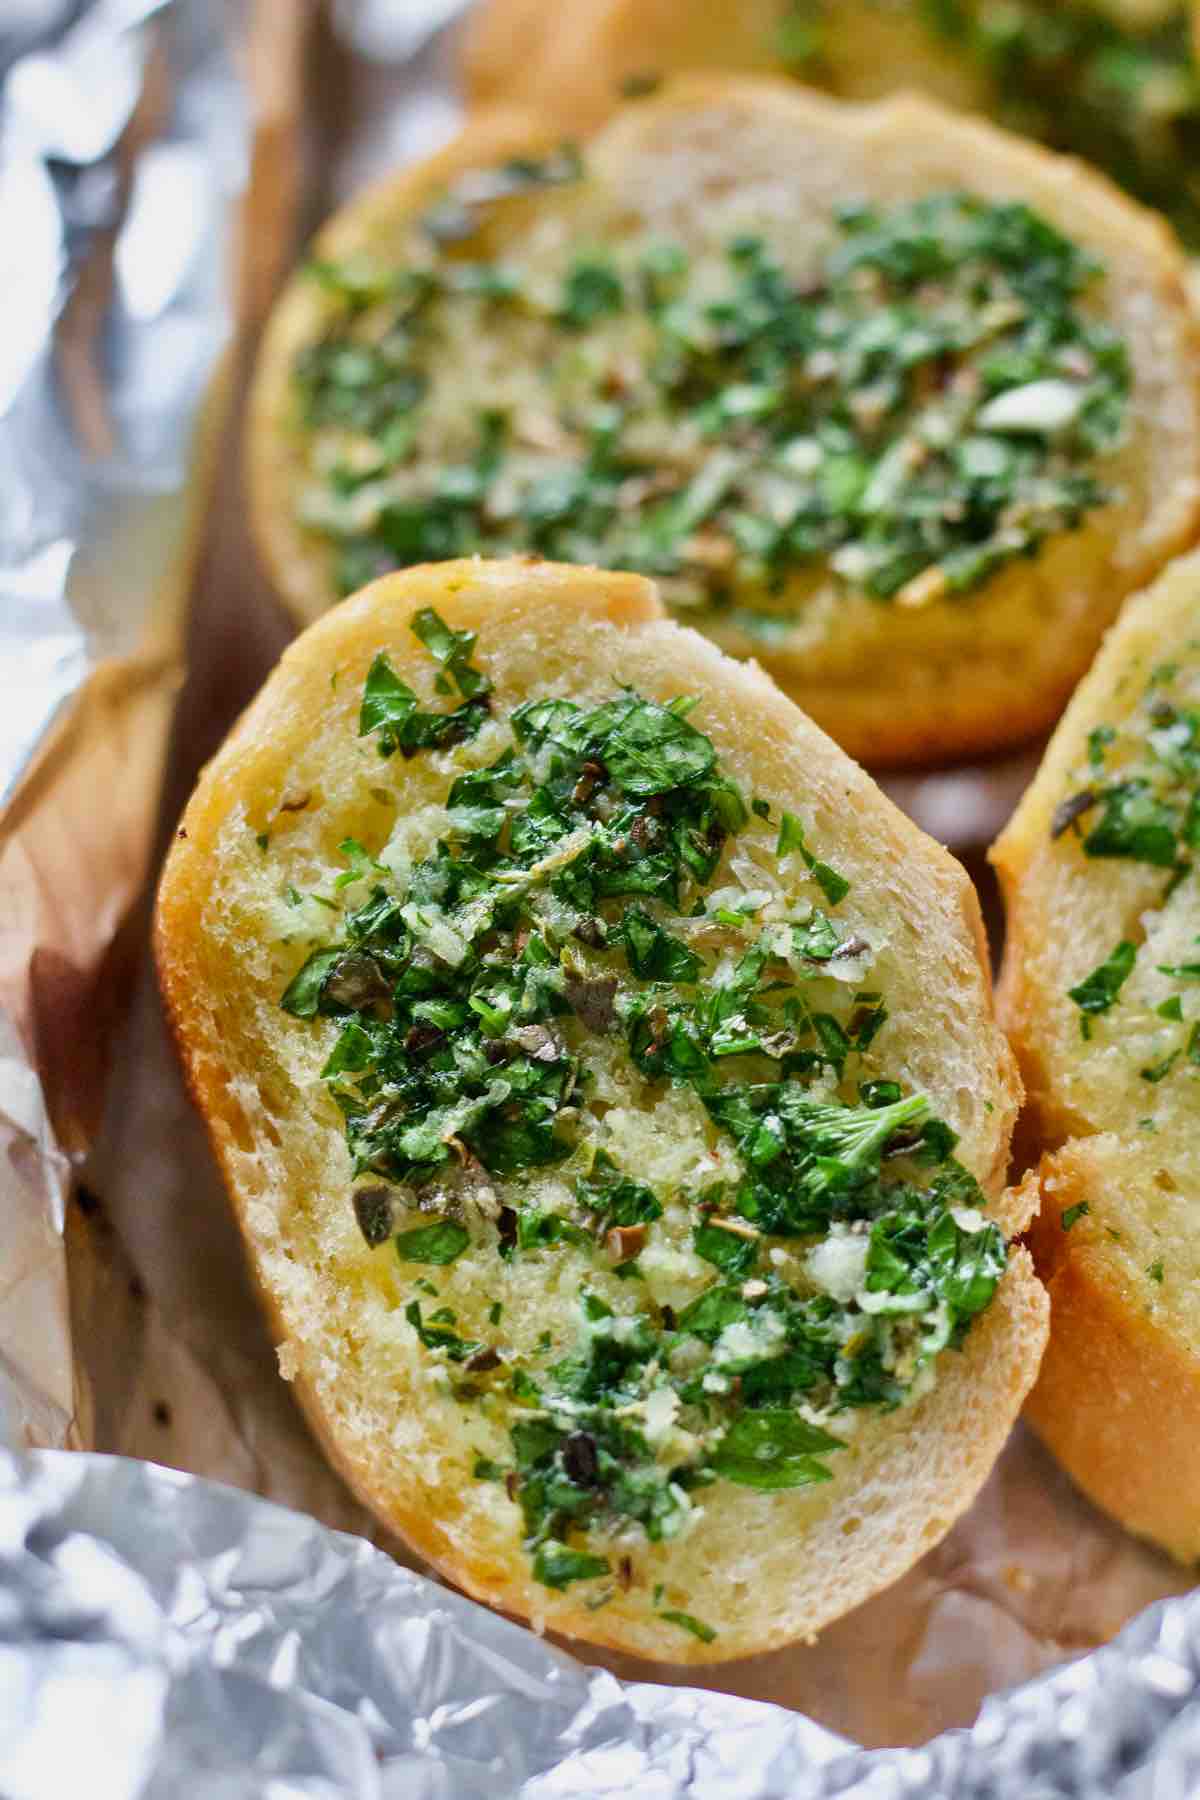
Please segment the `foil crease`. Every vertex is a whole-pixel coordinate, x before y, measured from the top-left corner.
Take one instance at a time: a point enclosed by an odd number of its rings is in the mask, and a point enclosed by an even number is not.
[[[0,1300],[0,1425],[16,1442],[79,1442],[62,1239],[70,1165],[97,1127],[105,1051],[101,972],[147,874],[169,721],[180,679],[189,545],[197,499],[197,423],[231,327],[229,264],[233,213],[247,170],[247,104],[220,9],[202,0],[101,0],[84,7],[23,0],[0,31],[0,571],[0,1226],[6,1251]]]
[[[986,1703],[973,1729],[945,1734],[925,1749],[866,1752],[784,1708],[708,1692],[627,1682],[583,1666],[530,1633],[413,1573],[361,1540],[244,1493],[149,1464],[93,1455],[46,1452],[0,1459],[0,1784],[6,1800],[48,1800],[77,1790],[82,1746],[87,1745],[87,1792],[113,1800],[159,1800],[186,1794],[398,1800],[573,1800],[626,1793],[642,1800],[898,1800],[905,1797],[1168,1800],[1195,1794],[1200,1763],[1193,1699],[1200,1674],[1200,1610],[1186,1598],[1151,1607],[1111,1645]]]

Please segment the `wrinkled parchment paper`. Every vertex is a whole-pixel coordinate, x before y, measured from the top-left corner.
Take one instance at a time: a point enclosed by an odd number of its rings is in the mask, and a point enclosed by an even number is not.
[[[146,948],[154,811],[171,706],[187,655],[157,830],[158,853],[197,770],[282,649],[289,630],[253,563],[240,499],[236,409],[256,328],[299,234],[364,179],[443,140],[455,122],[447,37],[414,52],[422,0],[338,6],[325,24],[300,0],[268,0],[245,13],[192,0],[125,0],[124,114],[112,107],[109,130],[126,134],[112,158],[108,263],[132,289],[123,298],[178,328],[153,374],[179,384],[172,430],[157,417],[145,367],[134,395],[89,364],[108,292],[100,278],[81,303],[80,347],[67,353],[80,465],[64,483],[64,524],[47,538],[44,519],[15,576],[1,563],[0,668],[11,669],[4,634],[36,605],[24,632],[37,675],[0,709],[0,747],[15,769],[0,815],[0,1193],[6,1252],[0,1299],[0,1366],[15,1438],[34,1444],[85,1444],[231,1482],[373,1539],[380,1534],[317,1452],[278,1372],[220,1185],[167,1044]],[[867,1745],[917,1743],[974,1717],[984,1696],[1105,1641],[1148,1602],[1191,1585],[1187,1575],[1127,1538],[1086,1504],[1029,1436],[1019,1430],[972,1515],[904,1581],[808,1646],[723,1668],[701,1684],[789,1705]],[[987,768],[896,780],[894,795],[986,879],[979,851],[1004,820],[1036,759],[1025,756]],[[59,1236],[72,1159],[89,1145],[109,1048],[113,1064],[101,1129],[65,1223],[71,1276],[69,1318]],[[190,479],[179,449],[203,383],[222,359]],[[115,1038],[120,966],[136,966],[133,1004]],[[618,1674],[673,1680],[671,1672],[605,1658]],[[27,105],[36,123],[59,115],[34,85]],[[229,297],[229,315],[192,284],[216,282]],[[58,555],[79,568],[64,600]],[[191,582],[191,624],[183,647],[183,590]],[[107,161],[87,142],[73,147],[90,166]],[[404,60],[383,60],[405,31]]]

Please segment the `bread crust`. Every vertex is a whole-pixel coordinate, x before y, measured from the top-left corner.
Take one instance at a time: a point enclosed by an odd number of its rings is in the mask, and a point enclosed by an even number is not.
[[[1067,711],[1032,785],[990,854],[1001,880],[1007,915],[1006,947],[997,997],[1000,1015],[1021,1066],[1028,1106],[1018,1133],[1030,1168],[1023,1187],[1037,1215],[1027,1241],[1051,1297],[1051,1334],[1040,1375],[1025,1409],[1036,1430],[1085,1493],[1134,1532],[1158,1543],[1183,1562],[1200,1557],[1200,1364],[1187,1306],[1193,1245],[1185,1208],[1193,1182],[1184,1099],[1149,1136],[1143,1113],[1170,1103],[1135,1078],[1122,1090],[1095,1076],[1080,1046],[1079,1014],[1065,990],[1086,968],[1099,963],[1162,884],[1161,872],[1078,857],[1068,839],[1051,841],[1051,820],[1086,757],[1088,731],[1120,716],[1143,691],[1145,674],[1193,632],[1200,586],[1200,557],[1194,553],[1172,565],[1149,591],[1130,602]]]
[[[1074,1141],[1049,1156],[1026,1179],[1031,1199],[1039,1208],[1027,1240],[1050,1297],[1051,1336],[1037,1381],[1026,1404],[1026,1417],[1085,1493],[1137,1535],[1155,1541],[1181,1562],[1195,1562],[1200,1552],[1200,1357],[1147,1301],[1146,1282],[1132,1273],[1104,1221],[1122,1216],[1122,1194],[1106,1164],[1103,1141]],[[1061,1218],[1082,1203],[1089,1209],[1064,1231]]]
[[[245,454],[250,527],[258,553],[279,594],[299,625],[312,624],[336,599],[322,545],[294,518],[294,497],[301,464],[291,420],[290,370],[296,354],[319,333],[326,315],[319,292],[312,283],[293,276],[267,322],[247,400]],[[513,155],[551,147],[557,135],[541,133],[528,114],[515,110],[496,112],[473,122],[441,151],[395,175],[379,179],[339,210],[321,229],[312,246],[312,256],[332,259],[352,252],[426,209],[440,192],[466,172],[498,163]]]
[[[459,61],[467,100],[472,109],[518,103],[567,132],[595,129],[617,109],[630,84],[702,70],[746,74],[785,74],[776,46],[784,7],[779,0],[576,0],[572,6],[547,10],[543,0],[488,0],[472,12],[461,35]],[[828,35],[819,86],[843,98],[871,101],[903,88],[923,91],[950,105],[973,109],[985,105],[986,89],[963,59],[941,49],[924,28],[871,0],[837,0],[837,29]]]
[[[854,756],[874,767],[929,764],[1025,742],[1055,720],[1120,603],[1200,531],[1200,339],[1185,293],[1186,264],[1164,225],[1092,170],[911,95],[855,108],[782,82],[715,75],[680,78],[655,99],[628,106],[593,145],[590,167],[610,193],[669,233],[673,214],[663,195],[662,170],[686,170],[682,210],[694,210],[735,171],[739,179],[828,210],[846,191],[863,192],[886,203],[969,183],[986,198],[1026,200],[1072,238],[1099,253],[1108,267],[1106,313],[1128,342],[1133,369],[1128,441],[1105,465],[1120,499],[1090,515],[1079,530],[1055,535],[1034,557],[1008,564],[975,592],[908,609],[841,588],[819,573],[790,578],[797,623],[785,638],[767,648],[722,614],[703,627],[730,654],[758,657],[793,699]],[[300,622],[310,620],[336,599],[328,545],[293,518],[302,441],[293,424],[290,372],[294,356],[320,332],[325,304],[314,282],[297,277],[285,292],[265,334],[249,404],[247,459],[251,513],[259,548],[281,595]],[[545,149],[553,135],[511,114],[478,116],[443,154],[369,191],[337,214],[316,241],[319,256],[339,256],[397,231],[456,175],[517,153]],[[780,174],[780,144],[791,140],[801,151],[795,177]]]
[[[473,108],[520,104],[570,134],[598,126],[618,107],[630,84],[703,68],[750,74],[784,72],[777,44],[786,0],[576,0],[569,6],[547,8],[544,0],[486,0],[472,10],[459,39],[459,61],[467,102]],[[819,69],[805,78],[844,99],[872,100],[902,89],[919,90],[958,108],[987,110],[988,86],[965,59],[939,43],[920,21],[920,9],[880,6],[877,0],[838,0],[832,28],[825,33]],[[1134,24],[1157,8],[1130,0],[1114,0],[1108,10]],[[1193,28],[1200,43],[1200,8],[1192,7]]]
[[[1068,792],[1072,772],[1087,762],[1087,738],[1092,727],[1126,711],[1133,691],[1126,679],[1131,668],[1149,672],[1168,647],[1190,635],[1200,581],[1200,552],[1172,562],[1152,587],[1129,602],[1073,698],[1022,801],[988,854],[1000,880],[1006,915],[1005,949],[997,990],[998,1011],[1021,1068],[1026,1103],[1021,1125],[1037,1151],[1059,1147],[1071,1138],[1115,1130],[1120,1122],[1090,1092],[1074,1050],[1079,1044],[1078,1012],[1065,989],[1106,953],[1120,936],[1123,914],[1148,903],[1162,885],[1160,876],[1137,865],[1068,859],[1070,839],[1051,839],[1054,811]],[[1080,909],[1089,894],[1101,896],[1107,908],[1097,921],[1087,916],[1088,940],[1079,943]],[[1074,925],[1071,973],[1065,973],[1061,952]]]
[[[963,870],[890,806],[869,781],[755,669],[730,663],[705,641],[665,621],[652,585],[638,577],[515,561],[422,567],[386,578],[333,611],[297,640],[200,780],[166,864],[155,917],[155,951],[166,1007],[192,1095],[213,1141],[286,1372],[330,1459],[362,1500],[424,1560],[475,1597],[543,1627],[659,1661],[700,1664],[751,1654],[812,1633],[894,1579],[949,1528],[981,1487],[1035,1374],[1046,1330],[1046,1298],[1023,1251],[1015,1251],[994,1303],[972,1329],[962,1353],[944,1352],[933,1391],[904,1411],[863,1423],[846,1468],[826,1487],[762,1496],[721,1484],[688,1542],[709,1572],[695,1607],[721,1630],[709,1645],[656,1618],[643,1593],[619,1594],[600,1611],[532,1582],[515,1512],[497,1525],[456,1468],[432,1468],[419,1387],[399,1362],[391,1405],[419,1439],[398,1451],[378,1420],[372,1430],[350,1421],[343,1395],[354,1379],[354,1295],[348,1295],[345,1330],[319,1315],[338,1295],[308,1252],[303,1222],[314,1165],[303,1137],[305,1104],[271,1063],[250,1016],[259,1003],[277,1013],[278,986],[231,915],[222,872],[263,821],[277,818],[302,753],[333,721],[349,735],[365,669],[382,644],[405,673],[407,619],[430,604],[453,626],[481,629],[480,652],[509,645],[523,668],[556,668],[569,694],[575,668],[607,683],[626,673],[644,693],[698,692],[717,747],[770,790],[799,793],[819,818],[840,820],[855,857],[883,860],[877,872],[896,908],[919,914],[916,951],[942,979],[929,981],[954,1009],[911,1055],[938,1058],[951,1035],[970,1068],[944,1068],[932,1097],[963,1130],[961,1150],[1007,1234],[1024,1226],[1023,1197],[1000,1192],[1019,1090],[1009,1052],[993,1020],[978,905]],[[749,1521],[769,1533],[745,1594],[723,1561]],[[348,1216],[349,1171],[344,1191],[310,1204]],[[672,1549],[650,1546],[669,1581]],[[574,648],[594,628],[597,648]]]

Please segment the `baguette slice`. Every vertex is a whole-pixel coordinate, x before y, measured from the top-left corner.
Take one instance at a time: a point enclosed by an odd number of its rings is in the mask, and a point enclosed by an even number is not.
[[[1187,144],[1188,108],[1168,118],[1154,109],[1153,77],[1187,67],[1187,38],[1195,42],[1200,8],[1174,0],[1095,0],[1071,8],[1065,41],[1038,16],[1055,12],[1051,0],[1013,7],[1003,23],[1041,38],[1046,48],[1022,66],[1019,50],[987,49],[988,0],[975,0],[940,11],[917,0],[853,0],[797,5],[794,0],[576,0],[571,6],[547,9],[542,0],[487,0],[472,11],[462,36],[460,61],[471,106],[522,105],[571,136],[602,123],[629,93],[681,71],[784,72],[846,100],[873,100],[901,90],[918,90],[953,106],[990,113],[1005,125],[1097,163],[1144,200],[1163,209],[1192,242],[1196,235],[1198,192]],[[1143,79],[1122,93],[1104,84],[1104,58],[1120,41],[1098,42],[1105,19],[1124,34],[1128,63]],[[1059,79],[1058,104],[1048,82]],[[1149,59],[1141,70],[1134,60],[1141,52]]]
[[[1026,1083],[1028,1152],[1042,1159],[1024,1183],[1028,1201],[1039,1209],[1029,1242],[1053,1302],[1050,1345],[1027,1411],[1035,1427],[1083,1490],[1137,1534],[1155,1540],[1183,1561],[1200,1555],[1200,1236],[1194,1211],[1200,1172],[1196,1127],[1200,1082],[1193,1036],[1198,990],[1190,975],[1164,973],[1196,964],[1200,910],[1193,854],[1181,835],[1175,840],[1185,875],[1170,867],[1172,836],[1198,780],[1185,745],[1192,725],[1170,720],[1200,705],[1200,556],[1176,561],[1148,591],[1130,602],[1064,717],[1036,778],[992,853],[1007,899],[1008,935],[998,1001]],[[1149,778],[1125,824],[1160,835],[1128,837],[1123,855],[1089,854],[1084,846],[1106,819],[1105,791]],[[1105,965],[1087,1011],[1068,993]],[[1146,742],[1152,732],[1164,755],[1183,758],[1178,778]]]
[[[706,71],[761,75],[790,72],[847,100],[875,100],[900,90],[921,90],[954,107],[984,110],[988,91],[979,71],[944,46],[910,3],[881,7],[870,0],[840,0],[821,33],[822,57],[789,72],[783,54],[789,0],[579,0],[549,16],[543,0],[487,0],[472,13],[462,35],[459,63],[471,107],[522,106],[567,134],[594,128],[612,115],[628,92],[682,72]]]
[[[487,1200],[443,1198],[472,1241],[451,1265],[405,1263],[386,1242],[371,1249],[356,1223],[344,1122],[320,1073],[341,1028],[335,1019],[289,1016],[279,998],[312,946],[338,927],[301,897],[314,889],[358,907],[373,879],[402,895],[408,856],[433,848],[452,770],[492,761],[511,735],[505,722],[513,705],[548,695],[594,705],[633,683],[645,699],[695,698],[689,720],[712,739],[724,772],[770,806],[771,824],[748,817],[713,884],[736,883],[744,847],[769,869],[782,811],[795,809],[817,854],[851,884],[828,908],[840,936],[875,946],[869,973],[846,985],[814,978],[803,992],[849,1016],[862,979],[884,994],[889,1017],[869,1047],[851,1057],[847,1081],[884,1076],[919,1094],[959,1136],[957,1155],[1006,1239],[1028,1222],[1002,1184],[1019,1093],[1008,1049],[994,1022],[978,902],[960,866],[922,834],[760,673],[665,619],[653,587],[640,577],[517,561],[424,566],[377,582],[296,640],[200,781],[166,861],[154,935],[163,992],[193,1096],[212,1136],[277,1340],[280,1360],[331,1459],[357,1493],[412,1549],[473,1596],[544,1627],[658,1660],[694,1664],[742,1656],[809,1635],[894,1579],[947,1531],[982,1485],[1035,1374],[1046,1328],[1045,1297],[1024,1251],[1012,1248],[990,1304],[970,1326],[962,1350],[942,1349],[910,1405],[836,1416],[847,1446],[828,1456],[829,1480],[767,1493],[724,1479],[697,1490],[688,1530],[652,1543],[637,1527],[585,1539],[619,1579],[582,1578],[559,1590],[533,1579],[519,1508],[503,1483],[473,1477],[477,1456],[504,1457],[499,1418],[447,1391],[464,1366],[422,1346],[412,1316],[428,1331],[448,1302],[454,1331],[490,1341],[545,1381],[544,1329],[560,1355],[577,1337],[580,1293],[601,1293],[618,1313],[666,1319],[717,1278],[691,1251],[690,1225],[670,1195],[730,1157],[688,1085],[639,1075],[612,1020],[559,1023],[583,1056],[581,1142],[605,1145],[619,1166],[666,1198],[664,1215],[648,1225],[641,1280],[616,1280],[609,1253],[583,1236],[502,1257],[504,1205],[553,1203],[580,1218],[565,1175],[496,1178]],[[384,759],[356,732],[364,679],[379,653],[434,711],[448,707],[409,622],[430,606],[451,630],[476,632],[475,664],[493,682],[491,723],[459,749]],[[389,866],[338,891],[346,839]],[[783,1238],[780,1258],[761,1256],[762,1275],[803,1283],[803,1256]],[[609,909],[609,932],[620,932],[629,900]],[[611,949],[594,953],[620,974],[625,965]],[[507,1379],[508,1361],[475,1379]],[[963,1212],[963,1231],[992,1229]],[[755,1232],[735,1219],[735,1245]]]
[[[584,177],[481,209],[477,239],[447,254],[514,267],[540,294],[553,293],[576,247],[675,242],[720,282],[730,242],[757,233],[800,282],[836,240],[835,212],[850,196],[887,209],[962,188],[987,205],[1021,201],[1105,267],[1078,303],[1085,316],[1113,328],[1128,350],[1131,381],[1120,441],[1077,464],[1109,498],[1084,509],[1076,529],[1052,527],[1038,549],[1003,562],[962,590],[942,591],[937,563],[886,601],[820,555],[790,567],[779,589],[763,574],[708,575],[705,555],[733,557],[739,501],[708,547],[702,531],[694,584],[718,597],[680,613],[734,655],[757,656],[795,701],[852,754],[871,765],[926,764],[1026,741],[1055,720],[1121,601],[1195,537],[1200,516],[1200,358],[1184,288],[1185,262],[1162,224],[1092,172],[988,126],[911,97],[855,108],[777,82],[683,77],[654,99],[627,106],[585,150]],[[312,446],[293,372],[344,316],[340,299],[308,271],[285,291],[264,339],[249,410],[248,470],[255,535],[281,595],[300,620],[312,620],[336,598],[336,536],[361,516],[380,517],[369,480],[333,503],[343,524],[320,524],[328,479]],[[446,464],[469,474],[479,416],[490,408],[514,419],[516,466],[538,457],[551,485],[581,452],[547,445],[544,433],[579,417],[550,384],[567,379],[586,332],[558,338],[550,326],[503,309],[429,354],[427,395],[418,402],[423,463],[403,463],[394,477],[405,513],[412,484],[435,479]],[[366,193],[334,218],[315,243],[318,262],[395,268],[430,252],[419,220],[460,181],[547,147],[547,133],[511,115],[479,117],[447,151]],[[725,445],[702,433],[699,450],[673,443],[663,475],[668,490],[700,473],[717,479]],[[588,329],[609,331],[605,356],[626,345],[624,315]],[[403,561],[404,532],[371,555]],[[635,357],[634,395],[656,391]],[[348,468],[361,466],[362,439],[345,447]]]

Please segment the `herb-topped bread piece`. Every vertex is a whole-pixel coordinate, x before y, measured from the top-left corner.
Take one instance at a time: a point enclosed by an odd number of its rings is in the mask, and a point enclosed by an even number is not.
[[[470,13],[462,64],[472,103],[522,105],[571,134],[599,124],[627,97],[653,91],[663,76],[680,70],[783,71],[847,100],[873,100],[893,91],[921,89],[952,105],[988,112],[1007,127],[1089,160],[1140,200],[1165,212],[1190,247],[1200,246],[1200,178],[1195,163],[1200,131],[1200,85],[1195,48],[1196,7],[1178,0],[824,0],[582,0],[547,10],[543,0],[490,0]]]
[[[558,1630],[670,1661],[718,1661],[806,1635],[895,1577],[947,1529],[981,1484],[1033,1377],[1044,1336],[1044,1294],[1008,1237],[1026,1221],[1000,1193],[1018,1090],[993,1016],[976,902],[964,875],[761,675],[668,621],[642,578],[518,562],[445,564],[386,578],[314,626],[291,650],[201,781],[166,866],[156,929],[162,983],[194,1093],[211,1131],[278,1335],[280,1354],[332,1456],[364,1499],[419,1552],[476,1596]]]
[[[1046,1152],[1026,1186],[1040,1212],[1031,1243],[1052,1297],[1052,1340],[1029,1410],[1035,1426],[1083,1489],[1130,1527],[1188,1562],[1200,1554],[1200,1228],[1195,1211],[1200,1178],[1200,888],[1200,556],[1178,561],[1125,611],[1064,718],[1037,778],[993,852],[1008,902],[1008,932],[1001,1007],[1028,1084],[1030,1148]]]
[[[473,127],[443,156],[366,195],[332,222],[281,303],[266,338],[251,409],[250,463],[256,528],[282,592],[306,619],[387,568],[474,552],[520,552],[653,574],[673,612],[737,655],[754,655],[851,754],[875,763],[932,760],[1015,742],[1052,722],[1122,598],[1195,532],[1200,481],[1200,410],[1193,325],[1182,294],[1183,262],[1161,226],[1100,180],[1031,146],[913,99],[858,110],[771,83],[689,81],[627,109],[583,152],[539,151],[525,127],[494,120]]]

